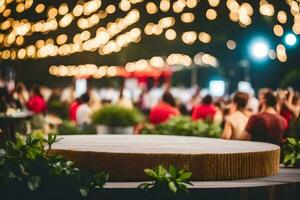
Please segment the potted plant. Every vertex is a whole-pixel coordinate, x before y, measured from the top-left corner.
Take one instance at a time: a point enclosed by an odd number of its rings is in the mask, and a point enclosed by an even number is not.
[[[155,126],[151,124],[145,124],[143,129],[141,130],[141,134],[145,134],[166,135],[170,135],[191,136],[206,137],[219,138],[222,132],[222,131],[221,127],[217,124],[212,122],[200,120],[194,121],[189,117],[187,116],[175,116],[170,118],[170,119],[163,123]]]
[[[92,122],[97,125],[97,133],[100,134],[133,134],[134,130],[134,126],[139,123],[142,119],[143,118],[139,111],[135,109],[131,109],[122,107],[115,105],[107,105],[96,111],[92,114]]]

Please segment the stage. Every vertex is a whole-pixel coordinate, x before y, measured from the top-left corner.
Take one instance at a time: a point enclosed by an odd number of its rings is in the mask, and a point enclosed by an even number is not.
[[[56,143],[53,147],[54,152],[61,154],[74,161],[78,167],[91,170],[104,170],[110,174],[110,181],[142,181],[147,179],[143,171],[146,168],[151,168],[160,164],[167,165],[171,164],[192,171],[192,180],[197,181],[218,181],[233,180],[255,178],[270,176],[276,174],[279,170],[280,150],[279,146],[266,143],[239,141],[216,139],[194,137],[172,136],[137,135],[78,135],[74,136],[62,136],[63,139]]]

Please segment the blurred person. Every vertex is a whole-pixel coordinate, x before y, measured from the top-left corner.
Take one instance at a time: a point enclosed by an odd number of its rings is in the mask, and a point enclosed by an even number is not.
[[[280,108],[280,115],[286,119],[288,123],[288,129],[289,129],[286,136],[293,137],[297,137],[297,127],[299,126],[300,118],[300,113],[299,94],[298,94],[292,90],[289,90],[286,94],[285,98],[280,99],[282,104]],[[299,132],[298,135],[300,134]]]
[[[163,95],[161,101],[155,106],[151,109],[149,119],[152,124],[160,124],[166,121],[171,117],[173,116],[180,115],[180,113],[178,109],[176,107],[176,102],[174,98],[170,92],[168,91],[166,91]]]
[[[249,120],[246,127],[245,132],[252,141],[256,141],[265,142],[281,145],[284,133],[287,128],[287,123],[285,119],[277,113],[276,108],[278,102],[276,97],[274,93],[269,91],[264,93],[261,101],[262,109],[261,113],[252,115]]]
[[[200,120],[198,119],[205,120],[214,120],[214,117],[217,112],[217,108],[214,106],[212,97],[211,95],[207,95],[202,99],[202,103],[194,108],[192,115],[192,119],[195,120]]]
[[[29,111],[31,111],[35,113],[45,113],[47,109],[47,105],[45,100],[40,91],[40,88],[38,86],[34,86],[31,90],[30,93],[30,97],[27,103],[27,107]]]
[[[238,92],[234,95],[233,100],[231,106],[233,110],[233,113],[232,113],[226,118],[223,132],[221,138],[226,139],[242,140],[246,140],[248,138],[247,135],[244,135],[244,131],[247,124],[250,116],[251,116],[251,112],[246,109],[247,104],[249,99],[249,95],[246,93],[242,92]]]
[[[89,104],[91,109],[93,110],[97,110],[101,108],[102,104],[101,103],[101,99],[99,94],[97,90],[91,87],[88,87],[87,93],[89,94],[90,98]]]
[[[61,95],[61,99],[60,97],[61,102],[64,102],[69,104],[75,100],[76,98],[76,92],[75,87],[71,85],[71,86],[66,87],[62,90]]]
[[[259,106],[258,111],[259,113],[262,109],[262,105],[264,101],[264,94],[268,92],[272,92],[273,91],[269,88],[261,88],[260,90],[259,88],[258,95]]]
[[[117,105],[125,108],[129,108],[129,109],[133,108],[133,104],[131,100],[125,96],[124,95],[124,89],[122,89],[120,90],[120,94],[119,98],[116,103]]]
[[[76,117],[77,110],[81,103],[81,99],[79,98],[75,99],[70,105],[69,110],[69,119],[74,122],[78,121],[77,120],[77,115]]]
[[[248,92],[249,98],[247,105],[246,106],[246,110],[247,108],[250,112],[254,113],[258,113],[259,111],[260,104],[258,99],[255,97],[255,93],[253,89],[252,90]]]
[[[85,93],[80,97],[81,101],[81,103],[77,109],[76,112],[76,116],[77,124],[80,125],[90,124],[91,122],[91,118],[92,110],[89,105],[90,97],[87,93]]]
[[[16,86],[15,91],[13,93],[13,98],[17,101],[19,106],[17,107],[22,108],[26,108],[26,105],[29,99],[29,93],[26,88],[26,86],[22,83],[18,83]]]
[[[150,100],[148,91],[147,87],[142,87],[142,91],[140,95],[139,99],[137,103],[138,107],[145,113],[149,113],[150,108],[151,108],[150,104]]]

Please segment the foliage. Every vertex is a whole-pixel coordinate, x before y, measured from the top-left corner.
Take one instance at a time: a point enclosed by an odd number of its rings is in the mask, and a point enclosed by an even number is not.
[[[118,106],[114,105],[106,105],[97,111],[93,113],[92,118],[93,123],[96,124],[103,125],[111,127],[122,127],[133,126],[137,124],[143,120],[143,117],[141,113],[136,109],[131,109]]]
[[[192,173],[184,170],[182,169],[178,169],[172,165],[169,166],[168,169],[161,165],[158,166],[152,169],[145,169],[144,172],[152,179],[150,183],[143,183],[138,187],[140,188],[147,191],[148,192],[157,192],[161,194],[171,192],[173,195],[179,193],[189,193],[189,191],[187,185],[193,185],[189,182],[190,176],[191,178]]]
[[[149,124],[147,124],[141,132],[143,134],[147,134],[168,135],[176,135],[189,136],[210,137],[216,138],[220,137],[222,131],[221,127],[217,124],[209,121],[201,121],[203,120],[193,121],[190,117],[184,116],[176,116],[171,118],[166,122],[156,126]]]
[[[48,111],[53,114],[54,114],[63,119],[67,119],[68,117],[68,108],[67,104],[62,102],[59,100],[51,100],[50,102],[49,100],[47,107],[48,107]]]
[[[284,158],[283,163],[287,166],[295,167],[300,166],[300,140],[298,140],[294,138],[287,138],[287,143],[284,145],[283,150]]]
[[[296,70],[291,70],[282,80],[280,84],[281,86],[281,88],[285,88],[291,86],[295,86],[293,87],[299,88],[300,72],[300,70],[298,69],[294,69]]]
[[[94,125],[88,125],[88,124],[80,126],[77,126],[74,122],[70,121],[63,121],[63,123],[62,124],[58,126],[57,130],[57,134],[62,135],[72,135],[89,134],[96,134],[96,129]]]
[[[41,137],[33,137],[27,134],[26,138],[17,138],[15,143],[8,141],[2,149],[0,149],[0,191],[1,199],[7,200],[20,199],[71,199],[81,199],[90,195],[91,195],[95,188],[102,188],[108,177],[106,173],[102,172],[95,174],[90,172],[82,171],[75,167],[73,162],[67,160],[61,156],[51,154],[51,148],[54,143],[58,141],[56,135],[49,135],[47,140]]]

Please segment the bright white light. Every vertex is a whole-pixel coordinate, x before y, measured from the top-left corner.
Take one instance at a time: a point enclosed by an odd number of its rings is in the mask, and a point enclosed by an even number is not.
[[[266,58],[268,55],[269,50],[269,46],[267,42],[262,40],[257,41],[253,42],[253,43],[251,47],[251,53],[254,58],[259,60],[262,59]]]
[[[76,97],[80,97],[82,94],[86,93],[87,89],[87,80],[85,79],[76,79]]]
[[[290,33],[285,36],[285,41],[287,45],[292,46],[296,44],[297,40],[296,36],[294,34]]]
[[[209,91],[211,95],[211,96],[216,97],[221,97],[225,95],[225,82],[222,80],[212,80],[214,81],[210,81],[209,86]]]

